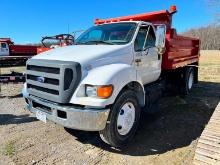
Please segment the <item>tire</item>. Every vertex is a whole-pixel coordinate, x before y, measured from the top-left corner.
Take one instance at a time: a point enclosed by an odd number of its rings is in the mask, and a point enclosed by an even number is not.
[[[107,123],[105,129],[99,132],[100,134],[101,139],[106,143],[114,147],[120,147],[123,145],[128,143],[134,136],[138,127],[140,118],[140,114],[141,110],[139,105],[138,102],[137,96],[135,94],[132,90],[126,90],[120,94],[111,108]]]
[[[181,94],[184,95],[188,95],[192,89],[194,83],[194,79],[195,75],[194,68],[192,67],[188,67],[184,70],[183,75],[183,77],[181,87]]]

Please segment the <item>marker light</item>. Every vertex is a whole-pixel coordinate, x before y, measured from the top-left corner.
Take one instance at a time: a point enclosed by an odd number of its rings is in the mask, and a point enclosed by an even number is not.
[[[170,8],[170,13],[175,13],[177,11],[177,7],[174,5],[173,4]]]
[[[105,86],[99,86],[97,89],[97,96],[101,98],[106,98],[110,97],[113,91],[113,86],[112,85],[109,85]]]

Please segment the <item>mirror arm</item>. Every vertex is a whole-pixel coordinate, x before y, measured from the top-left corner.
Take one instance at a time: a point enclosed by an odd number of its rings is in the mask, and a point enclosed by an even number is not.
[[[144,55],[148,55],[149,51],[149,48],[151,47],[147,47],[143,49],[144,53]],[[146,51],[147,51],[147,52],[146,53]]]
[[[163,54],[166,52],[166,47],[157,47],[158,51],[158,54],[162,55]]]

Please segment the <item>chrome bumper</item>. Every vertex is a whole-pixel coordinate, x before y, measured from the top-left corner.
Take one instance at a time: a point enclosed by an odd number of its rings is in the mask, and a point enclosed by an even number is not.
[[[27,97],[26,98],[28,102],[27,105],[27,109],[33,113],[36,113],[36,111],[40,111],[46,114],[47,119],[65,127],[75,129],[89,131],[99,131],[104,129],[106,125],[107,120],[110,109],[78,109],[71,106],[62,106],[58,104],[31,96]],[[51,110],[49,111],[45,110],[44,108],[34,107],[33,105],[37,103],[38,105],[42,105],[47,107]],[[60,117],[59,114],[60,112],[66,115]]]

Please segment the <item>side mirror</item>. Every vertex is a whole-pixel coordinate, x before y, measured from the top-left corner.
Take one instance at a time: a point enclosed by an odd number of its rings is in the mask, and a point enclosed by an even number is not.
[[[166,30],[166,26],[164,25],[159,25],[157,26],[156,27],[156,46],[158,49],[158,53],[161,54],[165,53],[165,44]]]

